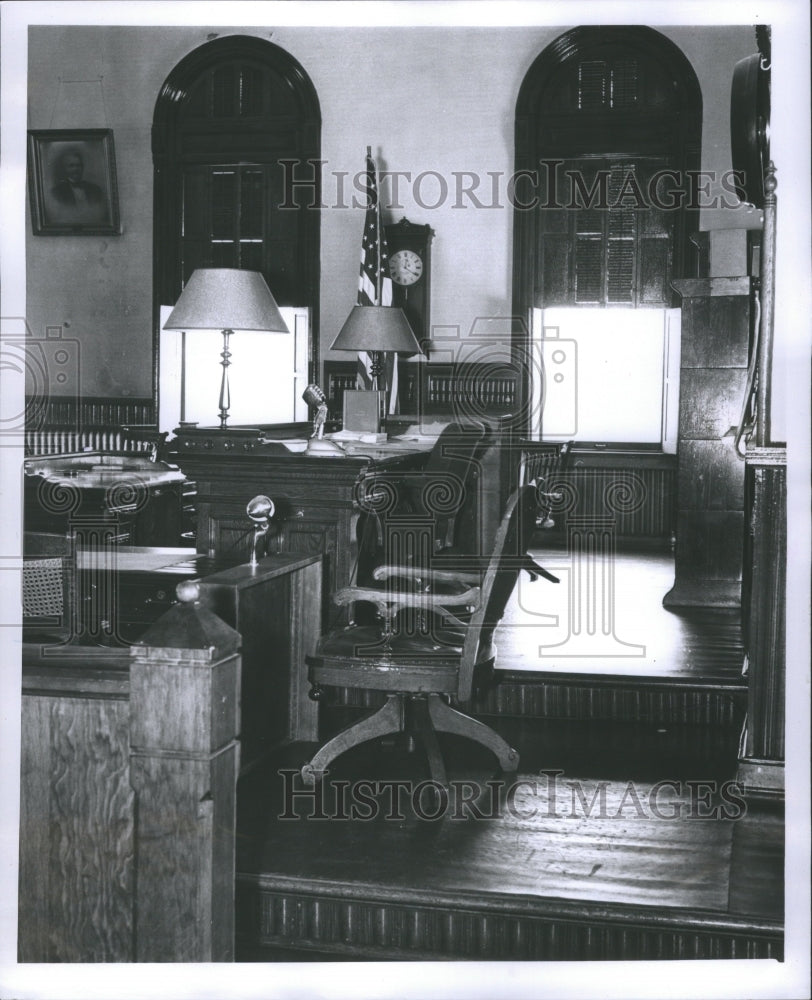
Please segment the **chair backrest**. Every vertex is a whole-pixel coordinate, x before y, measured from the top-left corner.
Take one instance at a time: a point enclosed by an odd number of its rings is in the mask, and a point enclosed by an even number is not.
[[[451,422],[440,434],[430,454],[422,475],[425,482],[422,499],[424,508],[435,518],[434,550],[439,551],[469,546],[479,535],[483,497],[483,460],[488,449],[494,447],[496,437],[492,429],[477,421]]]
[[[470,699],[475,668],[480,658],[480,650],[490,644],[493,632],[504,614],[507,603],[516,585],[520,570],[528,565],[527,550],[535,523],[536,510],[533,486],[526,485],[518,488],[508,499],[481,585],[481,599],[466,628],[459,673],[458,697],[462,702]]]
[[[56,642],[65,640],[70,636],[72,624],[73,560],[70,539],[65,535],[25,531],[23,540],[22,593],[23,642]]]
[[[363,585],[370,583],[372,569],[383,563],[414,564],[415,560],[429,567],[437,556],[448,555],[453,559],[490,553],[499,520],[499,483],[497,454],[501,443],[499,433],[484,423],[472,420],[452,423],[443,429],[420,471],[394,478],[388,488],[384,485],[390,477],[387,472],[373,473],[357,528],[359,553],[354,581]],[[385,503],[379,512],[374,501],[377,489]],[[431,539],[422,537],[428,531]]]

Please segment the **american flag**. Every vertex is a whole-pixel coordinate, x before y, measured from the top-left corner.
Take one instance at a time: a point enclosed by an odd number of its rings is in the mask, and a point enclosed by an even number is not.
[[[392,306],[392,281],[390,276],[388,250],[383,227],[378,185],[377,166],[367,146],[366,161],[366,188],[368,196],[365,223],[360,256],[360,268],[357,304],[363,306],[377,305]],[[395,412],[397,397],[397,355],[390,352],[385,359],[386,385],[389,396],[387,412]],[[358,352],[357,386],[362,389],[369,389],[373,386],[370,372],[371,358],[367,352]]]

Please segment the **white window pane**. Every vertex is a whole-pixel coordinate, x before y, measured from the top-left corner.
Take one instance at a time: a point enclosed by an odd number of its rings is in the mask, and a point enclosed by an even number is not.
[[[575,309],[559,307],[543,310],[534,334],[542,362],[543,379],[541,429],[544,438],[563,438],[590,441],[660,444],[663,439],[665,322],[665,309]]]
[[[307,419],[307,406],[299,398],[307,383],[308,323],[307,309],[281,308],[281,312],[289,329],[289,334],[237,330],[229,339],[230,362],[228,373],[231,403],[228,415],[229,426],[281,423]],[[184,336],[182,332],[162,330],[160,364],[160,424],[162,430],[173,431],[182,419],[205,426],[219,426],[219,397],[223,370],[222,365],[223,336],[221,331],[192,331]]]

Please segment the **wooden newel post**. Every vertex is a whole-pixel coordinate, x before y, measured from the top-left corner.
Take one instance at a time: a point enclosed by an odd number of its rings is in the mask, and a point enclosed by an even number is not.
[[[180,602],[149,628],[132,651],[130,702],[130,779],[136,795],[135,859],[135,956],[141,962],[185,962],[234,961],[234,883],[237,779],[239,767],[240,635],[199,602],[199,582],[190,580],[177,586]]]

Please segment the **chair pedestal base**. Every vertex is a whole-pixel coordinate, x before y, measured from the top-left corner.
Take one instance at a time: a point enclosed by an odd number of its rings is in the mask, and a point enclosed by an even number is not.
[[[492,729],[483,723],[451,707],[437,695],[431,694],[428,698],[428,708],[431,721],[435,730],[465,737],[476,741],[495,754],[503,771],[514,772],[518,769],[519,759],[517,751]]]
[[[444,732],[474,740],[492,752],[504,772],[516,772],[519,762],[519,754],[506,741],[487,725],[451,707],[436,693],[423,694],[391,693],[382,707],[329,740],[301,770],[302,778],[309,784],[321,780],[329,764],[339,756],[353,747],[379,737],[406,730],[408,721],[411,729],[425,749],[432,781],[448,789],[447,774],[437,738],[437,732]],[[407,702],[411,711],[407,713]]]

